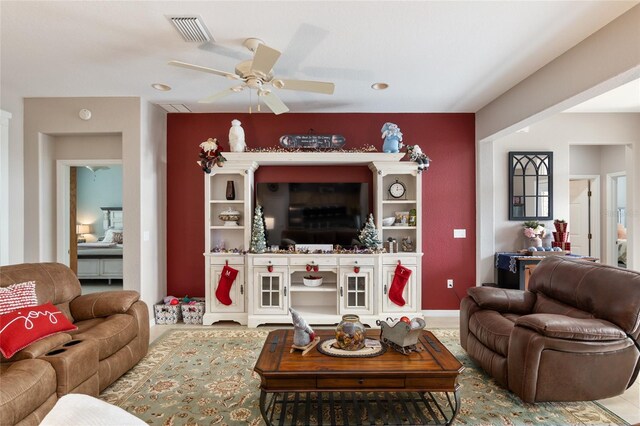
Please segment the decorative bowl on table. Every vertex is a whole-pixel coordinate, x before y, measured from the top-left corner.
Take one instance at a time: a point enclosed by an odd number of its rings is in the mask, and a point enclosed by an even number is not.
[[[383,218],[382,222],[383,226],[393,226],[395,222],[396,218],[394,217],[385,217],[387,218]]]
[[[306,276],[304,277],[303,278],[303,283],[305,286],[312,287],[316,287],[321,285],[324,279],[320,276]]]
[[[233,208],[229,207],[218,214],[219,219],[223,221],[225,226],[237,226],[240,218],[240,212],[232,209]]]

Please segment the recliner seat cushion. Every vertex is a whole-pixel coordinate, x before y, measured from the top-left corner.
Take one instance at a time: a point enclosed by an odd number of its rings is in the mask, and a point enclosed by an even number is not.
[[[478,341],[488,348],[506,357],[508,353],[510,335],[514,326],[514,322],[495,311],[486,310],[474,313],[471,317],[469,323],[469,330],[475,336]]]
[[[97,341],[99,350],[99,360],[101,361],[112,355],[125,346],[135,338],[138,332],[138,328],[135,319],[131,315],[123,314],[115,314],[103,319],[86,320],[94,326],[88,328],[84,325],[85,321],[79,321],[76,324],[81,332],[73,334],[73,338],[77,340],[86,339],[93,339]]]

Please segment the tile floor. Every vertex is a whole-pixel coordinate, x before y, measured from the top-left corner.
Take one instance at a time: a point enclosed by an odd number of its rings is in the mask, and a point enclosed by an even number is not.
[[[637,379],[633,386],[624,393],[623,395],[598,401],[602,405],[619,416],[632,425],[636,424],[640,424],[640,379]],[[435,328],[458,328],[459,324],[459,317],[425,317],[428,327]],[[185,327],[184,323],[175,325],[155,325],[151,327],[150,334],[151,343],[169,329],[174,328]],[[233,322],[223,322],[209,326],[218,328],[229,327],[242,327]]]

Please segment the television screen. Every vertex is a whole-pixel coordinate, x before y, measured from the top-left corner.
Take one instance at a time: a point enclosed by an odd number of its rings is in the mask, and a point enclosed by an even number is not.
[[[369,214],[369,195],[367,183],[257,183],[256,188],[256,204],[263,206],[268,246],[276,245],[285,248],[292,244],[338,244],[344,247],[352,247]]]

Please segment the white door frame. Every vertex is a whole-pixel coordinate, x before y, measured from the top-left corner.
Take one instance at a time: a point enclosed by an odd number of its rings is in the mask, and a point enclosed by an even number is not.
[[[622,172],[618,172],[608,173],[606,176],[606,189],[607,193],[606,202],[606,217],[607,219],[605,232],[606,244],[606,258],[604,263],[614,266],[618,266],[618,259],[616,242],[617,238],[617,211],[616,207],[617,189],[614,183],[614,179],[621,176],[627,176],[626,170]],[[629,184],[629,180],[627,178],[627,188]]]
[[[70,167],[122,165],[122,159],[101,159],[71,160],[63,159],[56,161],[56,206],[57,228],[56,226],[57,243],[56,258],[58,262],[69,266],[70,261],[69,254],[69,240],[68,236],[70,232],[68,211],[70,207],[70,195],[69,191],[70,181]]]
[[[601,198],[601,192],[600,175],[591,174],[593,175],[570,175],[569,180],[591,180],[591,185],[590,189],[592,194],[591,199],[590,213],[591,217],[590,230],[589,230],[592,234],[591,257],[601,258],[601,240],[601,217],[602,213]]]

